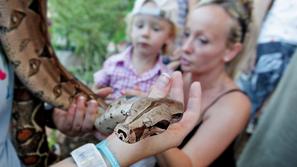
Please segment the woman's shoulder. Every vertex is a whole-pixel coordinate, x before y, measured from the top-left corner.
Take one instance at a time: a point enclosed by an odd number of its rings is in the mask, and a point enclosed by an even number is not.
[[[238,135],[244,128],[246,125],[248,121],[250,116],[251,104],[247,96],[241,92],[239,91],[235,91],[226,95],[222,98],[210,108],[205,113],[202,119],[203,123],[209,122],[206,124],[210,125],[214,125],[214,123],[216,127],[218,125],[223,129],[228,129],[228,132],[233,133],[233,132]]]
[[[242,116],[243,118],[248,117],[251,109],[251,103],[248,97],[243,92],[238,89],[232,89],[234,90],[226,94],[221,98],[207,111],[207,115],[209,116],[218,115],[223,115],[233,117],[238,117]]]

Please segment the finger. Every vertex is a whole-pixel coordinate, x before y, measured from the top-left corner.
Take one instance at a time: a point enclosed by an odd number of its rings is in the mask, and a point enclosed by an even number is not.
[[[189,98],[186,111],[184,114],[182,119],[179,123],[184,127],[185,131],[186,134],[185,135],[190,132],[198,122],[200,120],[201,112],[201,86],[199,82],[193,82],[190,88]]]
[[[125,89],[127,90],[122,90],[121,93],[122,95],[127,96],[143,96],[141,97],[147,96],[146,93],[143,92],[138,90],[130,89]]]
[[[61,129],[62,132],[66,132],[71,130],[72,128],[75,115],[77,105],[74,103],[72,103],[69,108],[67,112],[66,119],[61,121],[63,122],[63,127]]]
[[[141,90],[139,85],[135,85],[133,89],[140,91]]]
[[[183,83],[183,81],[181,72],[177,71],[173,73],[172,76],[173,79],[170,92],[169,93],[169,97],[175,100],[182,102],[184,101]]]
[[[157,98],[162,98],[167,96],[169,92],[169,90],[171,86],[171,78],[168,74],[164,73],[163,72],[156,82],[151,88],[151,90],[148,96],[150,97]]]
[[[173,54],[171,58],[172,61],[175,61],[179,59],[180,58],[182,53],[182,49],[180,47],[176,49]]]
[[[58,108],[54,108],[53,113],[53,119],[54,123],[58,129],[63,128],[63,121],[66,121],[62,119],[66,118],[67,112],[65,112],[65,111]]]
[[[84,118],[84,116],[86,109],[85,105],[86,99],[85,97],[81,96],[80,96],[77,101],[76,113],[75,114],[74,121],[72,129],[75,132],[80,132],[80,130],[81,130]]]
[[[91,132],[89,131],[93,130],[94,123],[97,115],[98,104],[97,103],[95,100],[90,100],[88,103],[88,107],[87,105],[85,120],[84,118],[82,129],[83,132]]]
[[[99,97],[105,97],[112,93],[113,91],[114,90],[110,87],[103,87],[105,88],[101,88],[95,92]]]
[[[177,69],[180,64],[180,61],[174,61],[170,63],[167,65],[168,68],[173,70]]]

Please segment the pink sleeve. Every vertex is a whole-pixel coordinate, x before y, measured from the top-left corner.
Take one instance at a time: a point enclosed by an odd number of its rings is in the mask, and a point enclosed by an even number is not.
[[[111,64],[109,60],[106,60],[103,65],[102,69],[99,70],[93,74],[94,82],[97,88],[98,87],[103,87],[110,86],[110,76],[109,72],[111,67]]]

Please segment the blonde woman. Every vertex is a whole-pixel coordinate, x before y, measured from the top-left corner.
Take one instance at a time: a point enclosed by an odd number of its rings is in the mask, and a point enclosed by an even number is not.
[[[244,4],[237,1],[205,0],[207,1],[200,1],[197,6],[190,15],[186,26],[182,50],[181,63],[181,67],[184,73],[184,86],[185,92],[188,92],[190,84],[196,81],[200,81],[202,88],[202,116],[200,120],[192,131],[178,148],[171,149],[163,153],[158,155],[158,162],[160,166],[229,166],[235,166],[232,147],[236,138],[245,127],[249,117],[250,106],[250,102],[247,96],[241,92],[233,80],[232,76],[234,72],[234,68],[240,59],[238,56],[243,47],[243,43],[249,21],[250,12],[248,7],[249,3]],[[186,99],[189,96],[185,94]]]

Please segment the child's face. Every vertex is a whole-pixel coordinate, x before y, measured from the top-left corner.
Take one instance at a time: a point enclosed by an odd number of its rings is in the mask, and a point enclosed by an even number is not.
[[[225,11],[220,7],[212,5],[207,6],[203,6],[196,9],[192,12],[189,18],[188,22],[186,26],[182,50],[181,64],[182,70],[186,72],[198,73],[204,73],[211,70],[217,69],[218,66],[222,67],[226,63],[223,59],[224,55],[228,54],[227,39],[230,29],[230,23],[231,19]]]
[[[170,23],[166,20],[155,16],[141,14],[135,16],[132,25],[131,33],[131,37],[132,43],[134,47],[134,51],[135,51],[142,54],[155,54],[160,52],[163,45],[171,39],[170,35],[171,33],[171,27]]]

